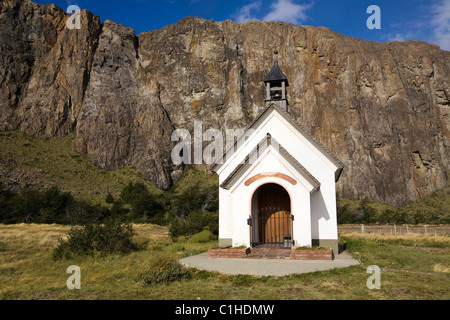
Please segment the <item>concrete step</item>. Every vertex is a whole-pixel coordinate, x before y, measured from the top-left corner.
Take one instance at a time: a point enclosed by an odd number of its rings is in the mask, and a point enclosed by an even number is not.
[[[291,258],[291,254],[287,253],[261,253],[255,252],[257,253],[251,253],[247,255],[247,258],[260,258],[279,259],[287,259]]]
[[[250,253],[246,256],[249,258],[265,258],[280,259],[284,259],[291,258],[291,250],[289,249],[277,248],[257,247],[255,248],[251,248],[251,249]]]

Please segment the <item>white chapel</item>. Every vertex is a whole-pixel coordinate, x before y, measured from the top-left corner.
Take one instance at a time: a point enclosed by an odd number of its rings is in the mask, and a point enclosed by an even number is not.
[[[344,167],[342,163],[289,114],[286,90],[289,85],[288,80],[279,67],[277,56],[279,52],[275,51],[275,61],[272,69],[264,80],[266,88],[266,107],[247,129],[246,133],[224,155],[211,169],[219,175],[219,243],[220,247],[258,246],[293,247],[318,245],[331,247],[336,255],[338,251],[338,241],[336,207],[336,184]]]

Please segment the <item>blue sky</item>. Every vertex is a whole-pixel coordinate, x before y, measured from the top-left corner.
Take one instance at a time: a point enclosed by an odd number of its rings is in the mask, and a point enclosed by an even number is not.
[[[342,34],[368,40],[372,40],[382,42],[394,40],[402,41],[407,40],[419,40],[440,45],[442,49],[450,50],[450,0],[297,0],[176,0],[132,0],[122,1],[112,0],[108,1],[96,0],[55,0],[51,1],[35,0],[39,3],[54,3],[65,10],[70,5],[78,5],[81,9],[86,9],[99,16],[102,21],[109,19],[135,29],[136,34],[160,28],[178,21],[187,16],[197,16],[217,21],[221,21],[229,19],[238,22],[242,22],[254,19],[261,20],[274,20],[290,22],[301,25],[324,26]],[[380,8],[381,16],[381,29],[368,29],[366,22],[371,15],[366,12],[369,5],[376,5]]]

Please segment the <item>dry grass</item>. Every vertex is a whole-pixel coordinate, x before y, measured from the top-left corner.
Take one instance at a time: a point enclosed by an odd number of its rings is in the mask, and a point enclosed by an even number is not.
[[[70,226],[38,224],[26,224],[4,225],[0,224],[0,241],[4,243],[14,243],[23,246],[31,246],[35,245],[39,247],[54,247],[60,237],[64,238],[70,229]],[[166,227],[148,224],[132,224],[138,238],[144,238],[150,240],[164,240],[169,239],[168,230]]]
[[[9,242],[19,242],[22,244],[37,244],[41,246],[50,246],[56,244],[58,238],[68,232],[70,228],[69,226],[53,225],[27,224],[18,224],[14,225],[0,225],[0,241]]]
[[[450,267],[449,265],[435,264],[433,268],[434,273],[435,272],[442,273],[450,273]]]
[[[67,261],[53,261],[50,254],[58,237],[64,235],[71,227],[56,225],[0,225],[0,299],[164,299],[211,299],[215,300],[238,299],[391,299],[449,299],[450,268],[448,238],[429,235],[399,235],[357,234],[345,235],[349,240],[357,258],[362,260],[366,265],[378,265],[383,268],[381,283],[381,290],[369,290],[366,286],[367,274],[365,269],[359,266],[320,272],[282,277],[231,276],[207,272],[194,272],[192,278],[167,284],[143,286],[141,275],[149,270],[152,259],[161,255],[169,255],[180,258],[189,255],[203,252],[217,243],[195,244],[185,241],[173,242],[167,233],[167,228],[151,225],[133,225],[137,234],[135,238],[145,244],[144,249],[127,255],[113,255],[102,258],[85,258]],[[67,275],[66,268],[73,264],[78,265],[82,271],[82,290],[68,290],[66,286]],[[413,242],[420,246],[419,250],[408,245]],[[430,246],[430,239],[434,239],[434,246]]]
[[[419,244],[423,244],[431,241],[442,244],[444,246],[450,246],[450,237],[442,235],[422,234],[409,233],[407,234],[384,234],[370,233],[350,232],[340,233],[340,234],[354,238],[359,239],[363,239],[375,241],[399,241],[415,243]]]
[[[169,235],[169,232],[167,227],[159,226],[160,225],[142,224],[133,224],[133,228],[138,236],[148,237],[150,239],[168,239]]]

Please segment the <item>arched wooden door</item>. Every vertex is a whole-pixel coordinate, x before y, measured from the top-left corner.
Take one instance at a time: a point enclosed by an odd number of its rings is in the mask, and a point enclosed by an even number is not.
[[[252,241],[252,246],[263,244],[284,245],[287,241],[291,244],[292,238],[292,218],[290,202],[290,197],[288,193],[282,186],[272,183],[261,185],[254,193],[252,201],[251,233]]]

